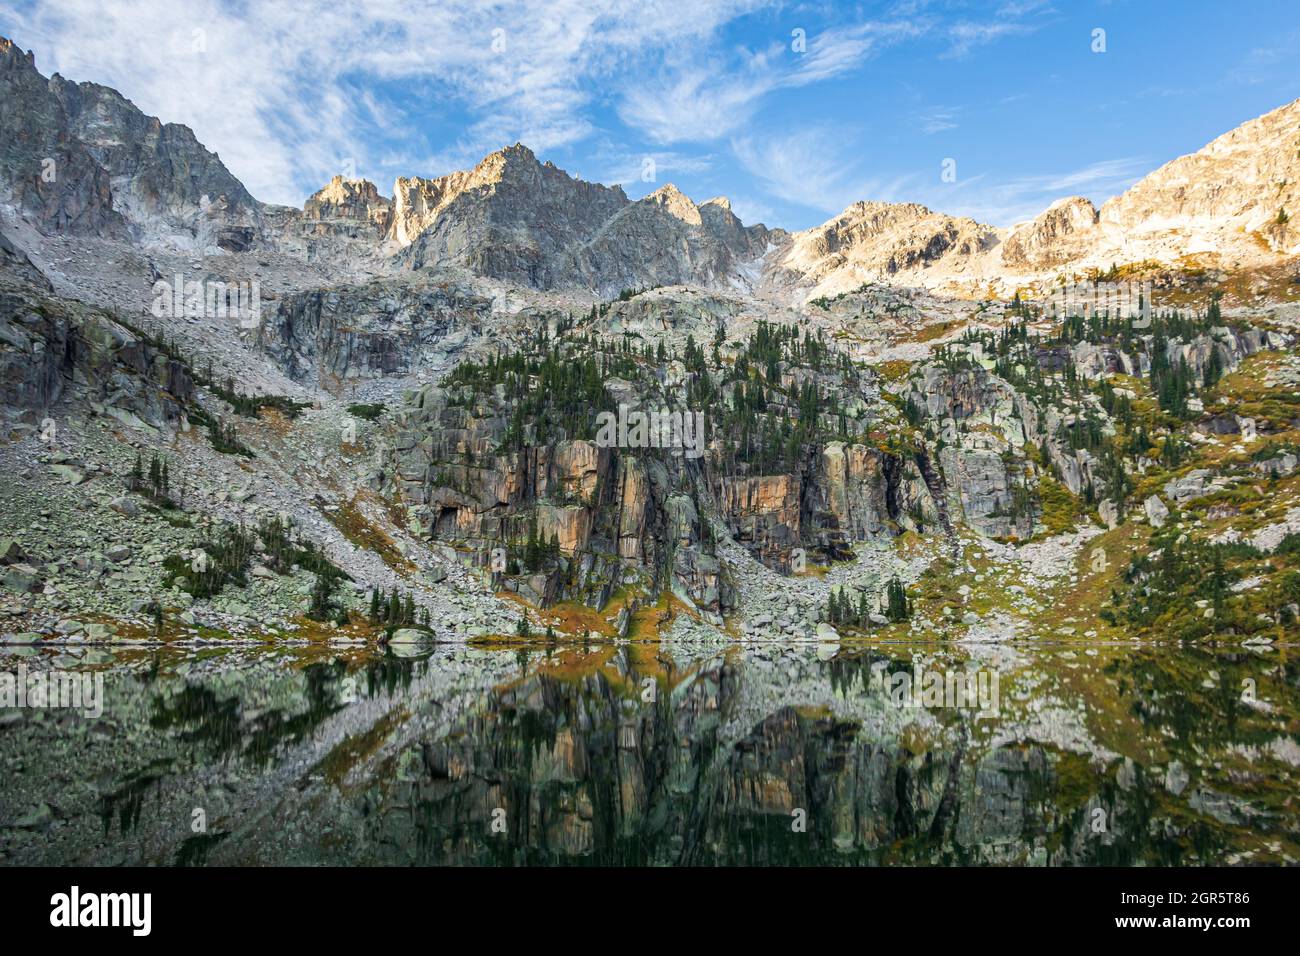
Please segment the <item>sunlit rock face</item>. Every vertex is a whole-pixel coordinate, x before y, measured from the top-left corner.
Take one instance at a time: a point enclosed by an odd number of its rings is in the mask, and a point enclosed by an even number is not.
[[[931,287],[977,290],[985,283],[1049,282],[1065,268],[1080,273],[1119,264],[1149,261],[1172,264],[1188,257],[1207,264],[1271,264],[1300,251],[1300,235],[1290,220],[1299,198],[1300,160],[1295,144],[1300,101],[1295,101],[1234,128],[1198,151],[1165,164],[1098,208],[1082,196],[1058,199],[1032,220],[1003,229],[945,215],[911,203],[858,202],[822,225],[789,236],[765,261],[764,283],[769,289],[795,292],[809,298],[846,292],[866,282],[894,279]]]
[[[392,202],[380,195],[375,185],[367,180],[351,179],[337,176],[305,202],[303,211],[304,231],[323,236],[340,233],[352,238],[376,238],[386,233],[391,215]]]
[[[1081,197],[1071,197],[1057,201],[1032,221],[1014,228],[1001,246],[1002,260],[1010,267],[1032,271],[1065,263],[1081,254],[1093,239],[1093,231],[1097,224],[1097,211],[1090,201]]]
[[[1300,249],[1300,237],[1289,222],[1279,222],[1279,211],[1296,209],[1300,176],[1300,153],[1296,146],[1296,132],[1300,119],[1300,99],[1245,123],[1219,137],[1200,150],[1167,163],[1101,207],[1098,220],[1107,245],[1122,249],[1216,253],[1225,257],[1235,252],[1260,254],[1260,244],[1275,253],[1294,253]]]
[[[914,203],[888,203],[864,201],[853,204],[837,217],[821,225],[789,236],[770,257],[765,283],[779,288],[792,285],[815,289],[814,294],[832,294],[853,289],[865,282],[908,277],[929,269],[951,276],[976,263],[982,254],[997,245],[999,231],[968,218],[955,218]]]

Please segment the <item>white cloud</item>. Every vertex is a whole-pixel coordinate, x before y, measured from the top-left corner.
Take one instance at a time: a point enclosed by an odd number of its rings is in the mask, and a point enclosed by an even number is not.
[[[904,201],[910,198],[907,194],[908,187],[915,184],[917,177],[911,174],[891,179],[864,177],[853,171],[863,157],[846,155],[843,146],[847,139],[842,129],[810,128],[793,133],[764,139],[749,137],[733,140],[732,147],[742,166],[776,197],[827,214],[836,214],[855,202],[865,200],[888,201]]]
[[[652,51],[710,35],[721,25],[763,0],[695,0],[688,14],[671,2],[600,0],[531,0],[494,6],[471,0],[372,0],[362,5],[313,0],[284,3],[227,4],[214,0],[139,0],[130,4],[85,0],[40,0],[36,5],[0,2],[0,24],[22,46],[36,50],[39,69],[114,86],[149,114],[188,125],[261,200],[297,203],[352,158],[360,175],[372,175],[394,148],[381,133],[394,130],[389,102],[372,88],[378,83],[424,84],[454,112],[471,117],[452,142],[440,144],[437,158],[464,165],[505,144],[521,139],[540,152],[575,142],[593,132],[588,113],[593,77],[605,77]],[[406,168],[403,172],[436,173],[445,169]],[[412,160],[428,151],[407,145]]]
[[[935,107],[926,110],[919,114],[916,121],[919,128],[927,135],[931,135],[948,130],[959,128],[955,118],[960,109],[945,107]]]
[[[1009,18],[1042,7],[1031,0],[1013,3],[988,26],[925,15],[923,3],[897,6],[881,19],[818,30],[809,22],[804,53],[794,51],[787,27],[774,28],[770,42],[749,48],[726,45],[724,28],[758,9],[780,5],[780,0],[628,0],[526,0],[494,5],[477,0],[369,0],[361,5],[332,0],[297,0],[293,3],[153,0],[0,0],[0,30],[35,52],[40,70],[114,86],[150,115],[189,126],[261,200],[296,204],[336,173],[351,169],[387,190],[394,175],[435,175],[472,165],[493,149],[521,140],[540,153],[566,151],[609,133],[600,124],[601,110],[612,108],[629,129],[625,150],[583,154],[583,172],[629,183],[640,177],[641,138],[652,144],[658,181],[703,171],[712,159],[675,144],[732,140],[742,162],[775,196],[828,212],[861,198],[889,198],[905,180],[856,179],[844,172],[861,157],[840,155],[845,135],[815,130],[765,140],[750,130],[765,97],[849,75],[890,44],[920,37],[940,38],[959,53],[1020,28]],[[923,122],[928,133],[952,128],[954,113],[934,110]],[[752,198],[749,207],[769,217],[771,209]],[[805,8],[782,10],[783,22]]]
[[[736,62],[723,70],[717,62],[702,61],[695,51],[675,57],[654,78],[637,80],[624,87],[618,114],[624,121],[661,144],[725,138],[749,123],[764,98],[777,90],[807,86],[852,71],[887,44],[918,35],[923,30],[917,23],[901,22],[868,22],[845,28],[827,30],[806,38],[806,52],[796,52],[788,42],[776,43],[761,51],[738,50],[734,55]]]
[[[973,48],[993,42],[1006,36],[1028,32],[1029,28],[1022,24],[1006,22],[979,23],[965,21],[954,24],[947,28],[947,35],[951,45],[943,56],[955,58],[965,57]]]
[[[997,180],[985,174],[926,189],[924,203],[952,215],[970,216],[978,221],[1005,227],[1035,217],[1056,200],[1076,195],[1084,196],[1098,205],[1127,188],[1152,169],[1150,161],[1136,157],[1125,157],[1101,161],[1061,173],[1020,176]]]

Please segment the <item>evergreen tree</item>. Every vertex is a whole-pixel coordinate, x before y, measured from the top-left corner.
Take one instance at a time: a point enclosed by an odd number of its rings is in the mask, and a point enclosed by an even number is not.
[[[903,585],[896,575],[890,581],[886,589],[886,603],[884,609],[884,614],[888,621],[897,623],[907,619],[910,615],[910,604]]]
[[[310,605],[306,615],[313,620],[327,620],[331,614],[331,601],[334,583],[333,576],[326,572],[317,572],[310,599]]]

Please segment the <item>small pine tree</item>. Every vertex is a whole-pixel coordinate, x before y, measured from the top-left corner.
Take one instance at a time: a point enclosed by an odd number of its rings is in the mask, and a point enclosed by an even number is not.
[[[891,622],[897,623],[907,619],[910,615],[910,603],[908,599],[902,582],[895,575],[886,587],[886,603],[883,610],[886,618]]]
[[[331,600],[333,589],[333,577],[327,573],[318,572],[312,590],[309,609],[306,615],[311,619],[324,621],[331,617]]]

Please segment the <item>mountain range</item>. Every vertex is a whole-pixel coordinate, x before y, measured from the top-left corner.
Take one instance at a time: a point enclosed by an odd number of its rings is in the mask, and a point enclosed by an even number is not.
[[[633,201],[621,188],[576,179],[517,143],[445,177],[398,177],[388,195],[370,181],[336,175],[298,209],[259,202],[189,129],[147,116],[112,88],[40,75],[31,53],[0,39],[0,466],[13,477],[0,544],[0,613],[29,635],[94,624],[147,639],[294,631],[330,620],[350,640],[466,641],[544,627],[569,636],[665,631],[834,642],[840,634],[903,633],[978,642],[1061,635],[1047,609],[1072,606],[1068,629],[1090,637],[1159,633],[1268,642],[1300,621],[1300,574],[1291,567],[1300,520],[1296,241],[1289,220],[1300,172],[1300,101],[1286,105],[1164,165],[1101,206],[1066,196],[1030,221],[1002,229],[909,203],[857,202],[824,224],[797,232],[742,222],[722,196],[697,203],[669,184]],[[1140,299],[1058,315],[1040,301],[1061,283],[1130,279],[1149,284]],[[620,426],[616,441],[595,426],[634,419],[702,423],[686,455],[671,435]],[[1231,579],[1242,586],[1206,617],[1199,592]],[[1152,571],[1153,554],[1181,554],[1175,570]]]
[[[113,88],[41,75],[31,54],[0,38],[0,865],[497,863],[1097,866],[1293,864],[1300,858],[1300,669],[1288,650],[1300,642],[1300,243],[1291,225],[1300,170],[1300,100],[1245,123],[1100,204],[1071,195],[1010,229],[870,196],[802,232],[742,222],[722,196],[697,203],[669,184],[641,198],[569,175],[517,142],[464,171],[381,184],[337,175],[296,208],[260,202],[188,128],[147,116]],[[48,688],[96,687],[98,707],[36,706],[29,677]]]
[[[1099,208],[1078,196],[1060,198],[1034,219],[1004,230],[909,203],[857,202],[821,225],[795,233],[740,222],[722,196],[697,204],[669,184],[634,202],[620,189],[576,179],[519,143],[490,154],[472,169],[434,178],[398,177],[387,197],[370,181],[336,177],[298,209],[260,203],[188,128],[147,116],[112,88],[40,75],[31,54],[0,37],[0,188],[15,213],[43,232],[126,237],[142,245],[212,252],[272,249],[314,261],[363,261],[383,270],[452,269],[540,290],[576,289],[606,296],[628,288],[684,284],[809,299],[881,280],[951,290],[1030,284],[1129,262],[1249,266],[1278,261],[1300,252],[1300,235],[1288,224],[1300,175],[1299,100],[1228,131],[1196,153],[1172,160]]]

